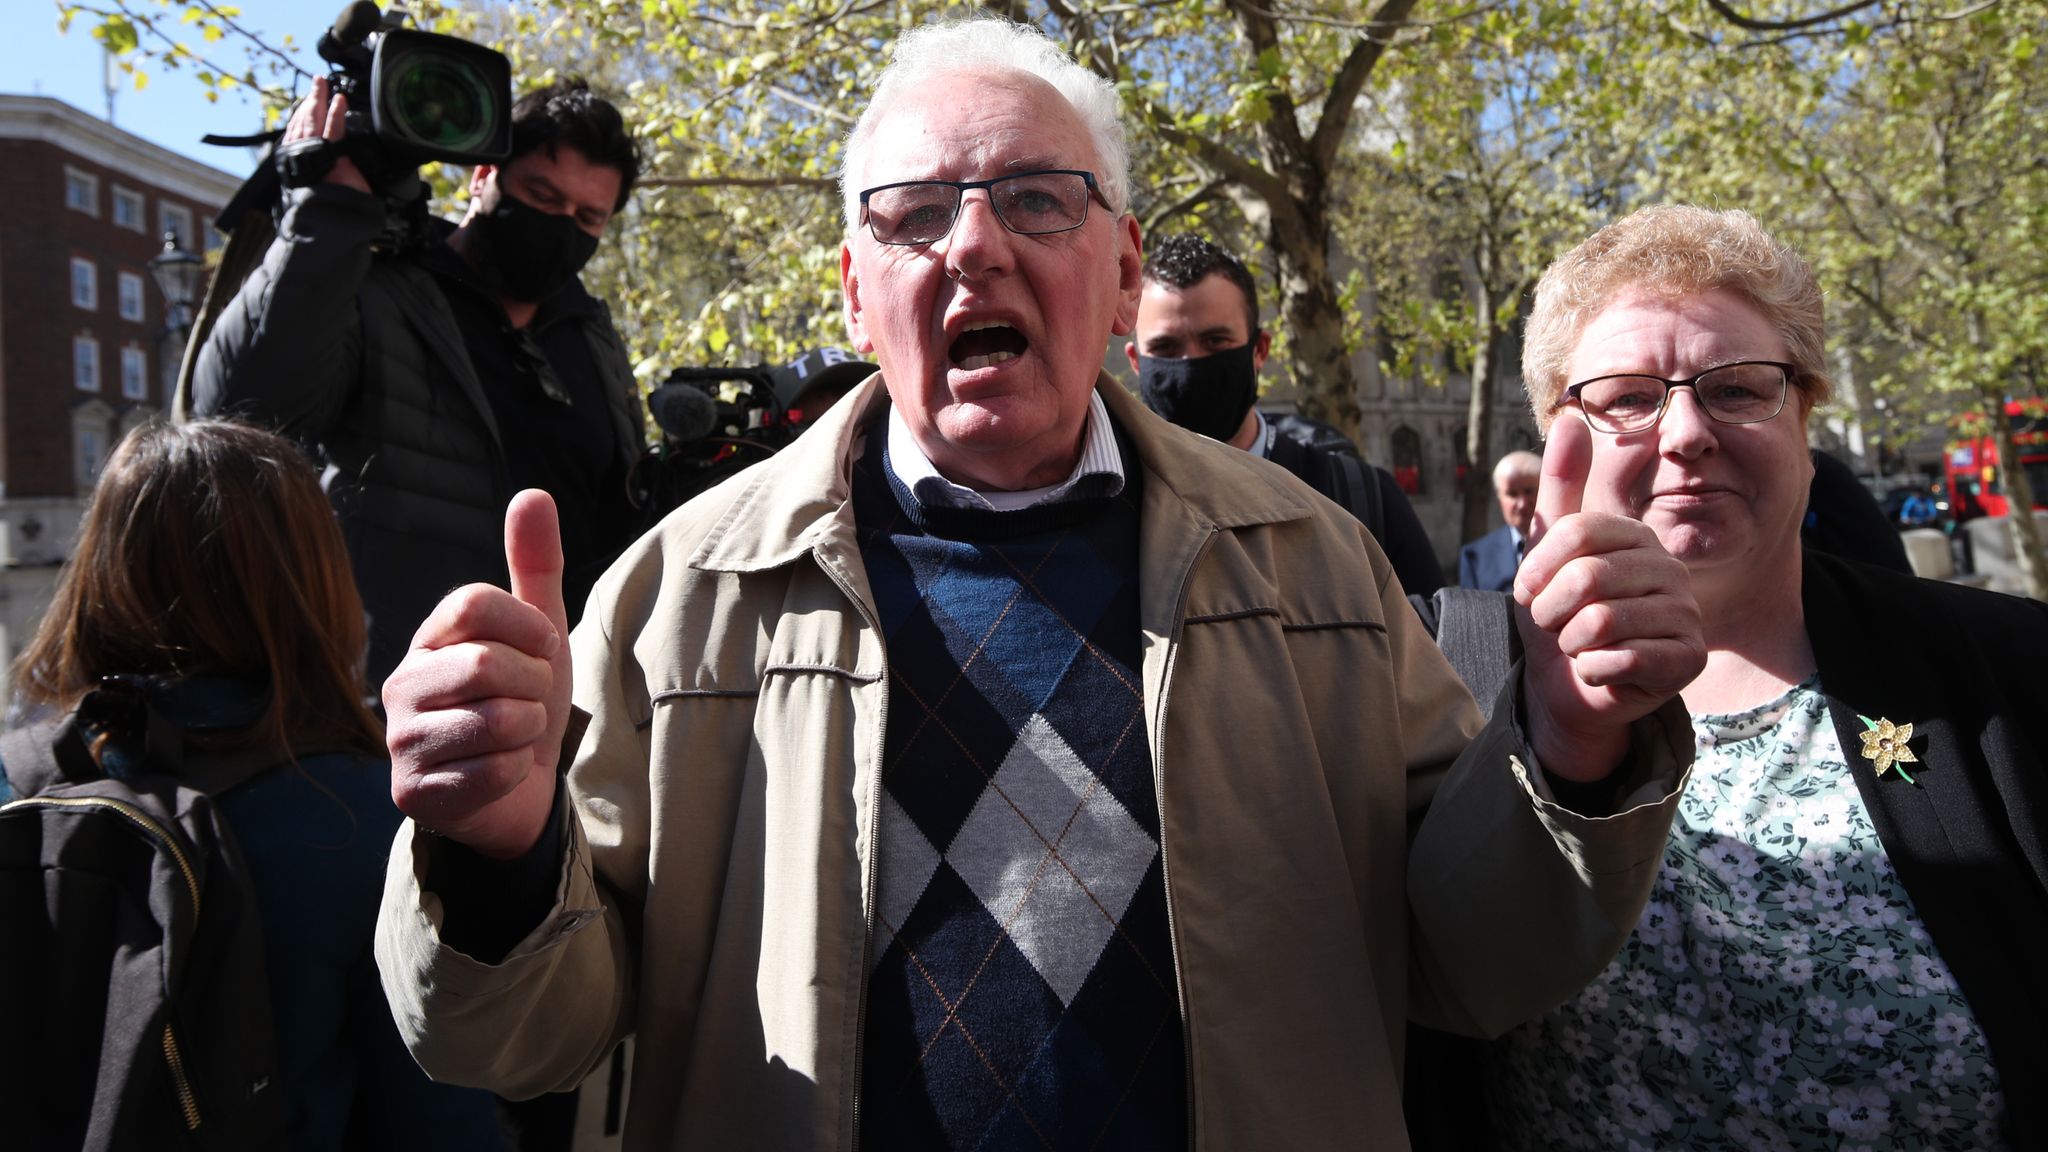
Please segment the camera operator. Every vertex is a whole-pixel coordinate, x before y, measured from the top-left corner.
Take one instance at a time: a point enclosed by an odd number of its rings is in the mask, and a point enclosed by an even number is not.
[[[229,415],[269,425],[318,451],[370,620],[370,677],[380,683],[405,652],[415,629],[447,589],[473,580],[507,584],[500,530],[509,496],[526,487],[544,488],[561,504],[569,599],[577,612],[589,587],[633,531],[625,478],[640,449],[642,424],[629,356],[604,304],[587,293],[577,276],[640,175],[638,153],[617,109],[574,79],[531,92],[513,105],[510,157],[471,171],[468,210],[459,227],[437,220],[426,242],[390,252],[375,243],[386,227],[387,200],[366,176],[392,166],[351,160],[352,149],[376,146],[345,130],[347,99],[322,78],[291,116],[281,154],[323,137],[335,155],[322,176],[293,176],[277,238],[209,333],[192,382],[192,410],[199,415]]]

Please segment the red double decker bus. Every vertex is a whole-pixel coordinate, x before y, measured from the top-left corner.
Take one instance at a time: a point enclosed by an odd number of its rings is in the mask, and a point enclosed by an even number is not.
[[[1996,438],[1982,416],[1972,413],[1951,420],[1956,435],[1946,446],[1944,470],[1951,506],[1959,520],[1979,513],[2001,517],[2010,511]],[[2048,508],[2048,400],[2032,398],[2007,402],[2004,412],[2012,427],[2013,439],[2032,491],[2034,508]]]

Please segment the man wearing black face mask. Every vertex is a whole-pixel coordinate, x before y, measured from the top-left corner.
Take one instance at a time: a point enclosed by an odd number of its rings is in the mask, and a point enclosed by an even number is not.
[[[387,209],[355,163],[342,157],[318,183],[291,191],[277,240],[216,323],[198,362],[189,407],[194,413],[248,418],[292,435],[322,460],[329,497],[342,521],[370,622],[370,675],[381,683],[441,594],[463,582],[507,582],[499,529],[511,494],[527,487],[547,489],[561,506],[570,611],[577,612],[596,577],[630,538],[635,521],[625,496],[627,472],[639,452],[642,424],[629,356],[604,307],[577,279],[640,174],[637,149],[617,110],[574,79],[530,93],[514,104],[512,154],[503,164],[478,166],[470,175],[468,211],[458,227],[437,221],[440,241],[396,253],[372,250]],[[345,101],[320,80],[292,116],[285,139],[342,138]]]
[[[1258,324],[1255,284],[1242,262],[1208,241],[1190,234],[1162,236],[1148,252],[1133,340],[1125,346],[1146,406],[1173,424],[1273,460],[1352,513],[1376,536],[1407,593],[1428,597],[1445,582],[1434,551],[1409,502],[1388,473],[1364,462],[1348,440],[1331,427],[1296,415],[1268,417],[1256,408],[1258,374],[1268,355],[1271,337]]]

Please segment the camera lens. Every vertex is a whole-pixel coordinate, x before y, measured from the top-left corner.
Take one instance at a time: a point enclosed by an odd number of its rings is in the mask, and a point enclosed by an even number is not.
[[[396,61],[389,89],[389,109],[396,127],[418,144],[455,153],[487,149],[493,137],[496,103],[489,79],[468,61],[419,51]]]

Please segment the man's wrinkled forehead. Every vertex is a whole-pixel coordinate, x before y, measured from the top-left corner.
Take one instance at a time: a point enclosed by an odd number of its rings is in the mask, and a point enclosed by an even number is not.
[[[1079,116],[1057,89],[1037,76],[1012,68],[965,69],[928,76],[885,95],[876,113],[864,186],[910,179],[992,177],[1008,172],[1053,168],[1094,169],[1093,144]]]

